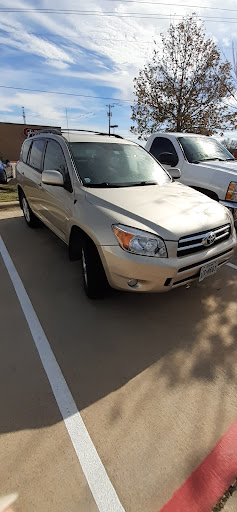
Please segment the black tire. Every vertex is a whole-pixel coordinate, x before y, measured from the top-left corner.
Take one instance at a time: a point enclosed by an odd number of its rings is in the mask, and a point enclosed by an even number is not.
[[[83,238],[82,245],[82,256],[81,260],[82,264],[82,271],[85,294],[91,299],[99,299],[105,297],[108,292],[109,287],[105,272],[98,252],[96,247],[93,243],[89,238]]]
[[[20,201],[21,207],[23,211],[24,218],[26,222],[29,227],[37,227],[40,223],[39,219],[38,219],[32,211],[25,196],[23,192],[22,191]]]

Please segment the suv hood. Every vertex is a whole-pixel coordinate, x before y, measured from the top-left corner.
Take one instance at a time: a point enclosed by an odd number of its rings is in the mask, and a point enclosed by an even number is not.
[[[113,220],[111,223],[119,223],[156,233],[166,240],[177,240],[182,236],[200,232],[218,227],[230,222],[229,214],[226,208],[215,201],[200,193],[180,183],[174,182],[163,186],[156,185],[146,186],[140,186],[117,188],[96,188],[86,189],[86,197],[87,201],[102,211]]]

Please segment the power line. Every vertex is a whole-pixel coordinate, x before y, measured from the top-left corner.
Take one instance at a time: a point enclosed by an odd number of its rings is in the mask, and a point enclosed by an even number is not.
[[[160,5],[170,6],[181,7],[196,8],[214,10],[229,11],[234,12],[232,11],[237,11],[237,9],[220,8],[216,7],[212,7],[200,5],[193,5],[183,4],[179,3],[179,4],[163,2],[159,2],[146,0],[142,1],[132,0],[118,0],[119,1],[119,3],[136,3],[137,5],[141,4]],[[109,2],[115,3],[117,0],[108,0],[111,1]]]
[[[29,9],[7,10],[0,9],[0,12],[5,13],[22,13],[43,14],[57,14],[72,15],[89,16],[110,17],[114,17],[122,19],[125,18],[141,19],[160,20],[170,20],[170,17],[174,17],[178,20],[182,20],[184,16],[180,15],[171,13],[168,15],[158,15],[155,13],[150,13],[144,16],[139,13],[132,13],[124,14],[105,12],[95,12],[77,11],[73,11],[45,10],[31,10]],[[237,20],[237,18],[230,17],[230,18],[215,17],[211,17],[195,14],[192,15],[201,20],[211,22],[227,23],[232,24],[236,24]],[[235,19],[236,21],[230,21]]]
[[[13,13],[23,12],[40,13],[73,14],[96,15],[114,15],[118,16],[129,15],[131,16],[136,15],[141,15],[144,13],[138,12],[127,12],[121,13],[114,11],[104,11],[72,9],[65,9],[43,8],[0,8],[0,12]],[[218,8],[210,7],[204,7],[200,5],[177,4],[161,2],[159,5],[172,6],[179,7],[183,6],[189,8],[200,8],[200,9],[204,8],[216,10],[221,10],[231,12],[237,12],[237,9]],[[146,13],[147,15],[154,16],[160,13]]]
[[[119,101],[127,103],[130,103],[130,105],[120,105],[123,106],[131,106],[131,103],[134,103],[135,99],[133,100],[129,99],[125,99],[108,97],[104,97],[93,95],[88,95],[72,93],[61,92],[46,90],[40,90],[36,89],[24,88],[8,86],[0,85],[0,88],[5,89],[18,90],[28,92],[36,92],[49,94],[62,95],[77,97],[81,97],[97,99],[108,100]]]
[[[38,8],[30,9],[25,9],[23,8],[19,9],[15,8],[15,9],[0,8],[0,12],[7,13],[24,13],[49,14],[79,15],[88,16],[111,17],[128,18],[132,17],[135,19],[158,19],[162,20],[166,19],[170,19],[170,16],[183,19],[183,15],[171,14],[165,15],[157,13],[147,13],[144,17],[144,15],[138,12],[122,13],[107,11],[100,12],[98,11],[89,11],[53,9],[36,9]],[[215,20],[215,21],[219,19],[223,21],[237,19],[232,17],[230,18],[226,18],[210,16],[202,16],[194,13],[194,17],[210,20]]]
[[[127,99],[115,98],[109,97],[105,97],[92,95],[88,95],[72,93],[61,92],[46,90],[40,90],[36,89],[24,88],[8,86],[0,85],[0,88],[6,89],[17,90],[32,92],[36,92],[43,93],[60,95],[64,95],[76,97],[94,98],[96,99],[109,100],[126,102],[133,103],[134,101],[135,100]]]

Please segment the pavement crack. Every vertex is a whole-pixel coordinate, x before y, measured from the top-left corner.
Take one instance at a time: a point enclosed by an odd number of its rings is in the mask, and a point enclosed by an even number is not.
[[[233,494],[236,490],[237,492],[237,478],[236,476],[235,480],[223,494],[214,507],[213,506],[212,512],[218,512],[224,509],[226,503]]]

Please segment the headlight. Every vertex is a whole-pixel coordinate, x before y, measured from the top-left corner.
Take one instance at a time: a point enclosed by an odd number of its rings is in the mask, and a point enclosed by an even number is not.
[[[167,252],[165,244],[163,240],[159,237],[150,233],[145,232],[141,230],[122,225],[114,225],[112,227],[115,235],[120,245],[124,250],[134,254],[163,258],[167,258]]]
[[[237,201],[237,183],[235,182],[230,182],[227,192],[226,196],[226,200],[235,201]]]

